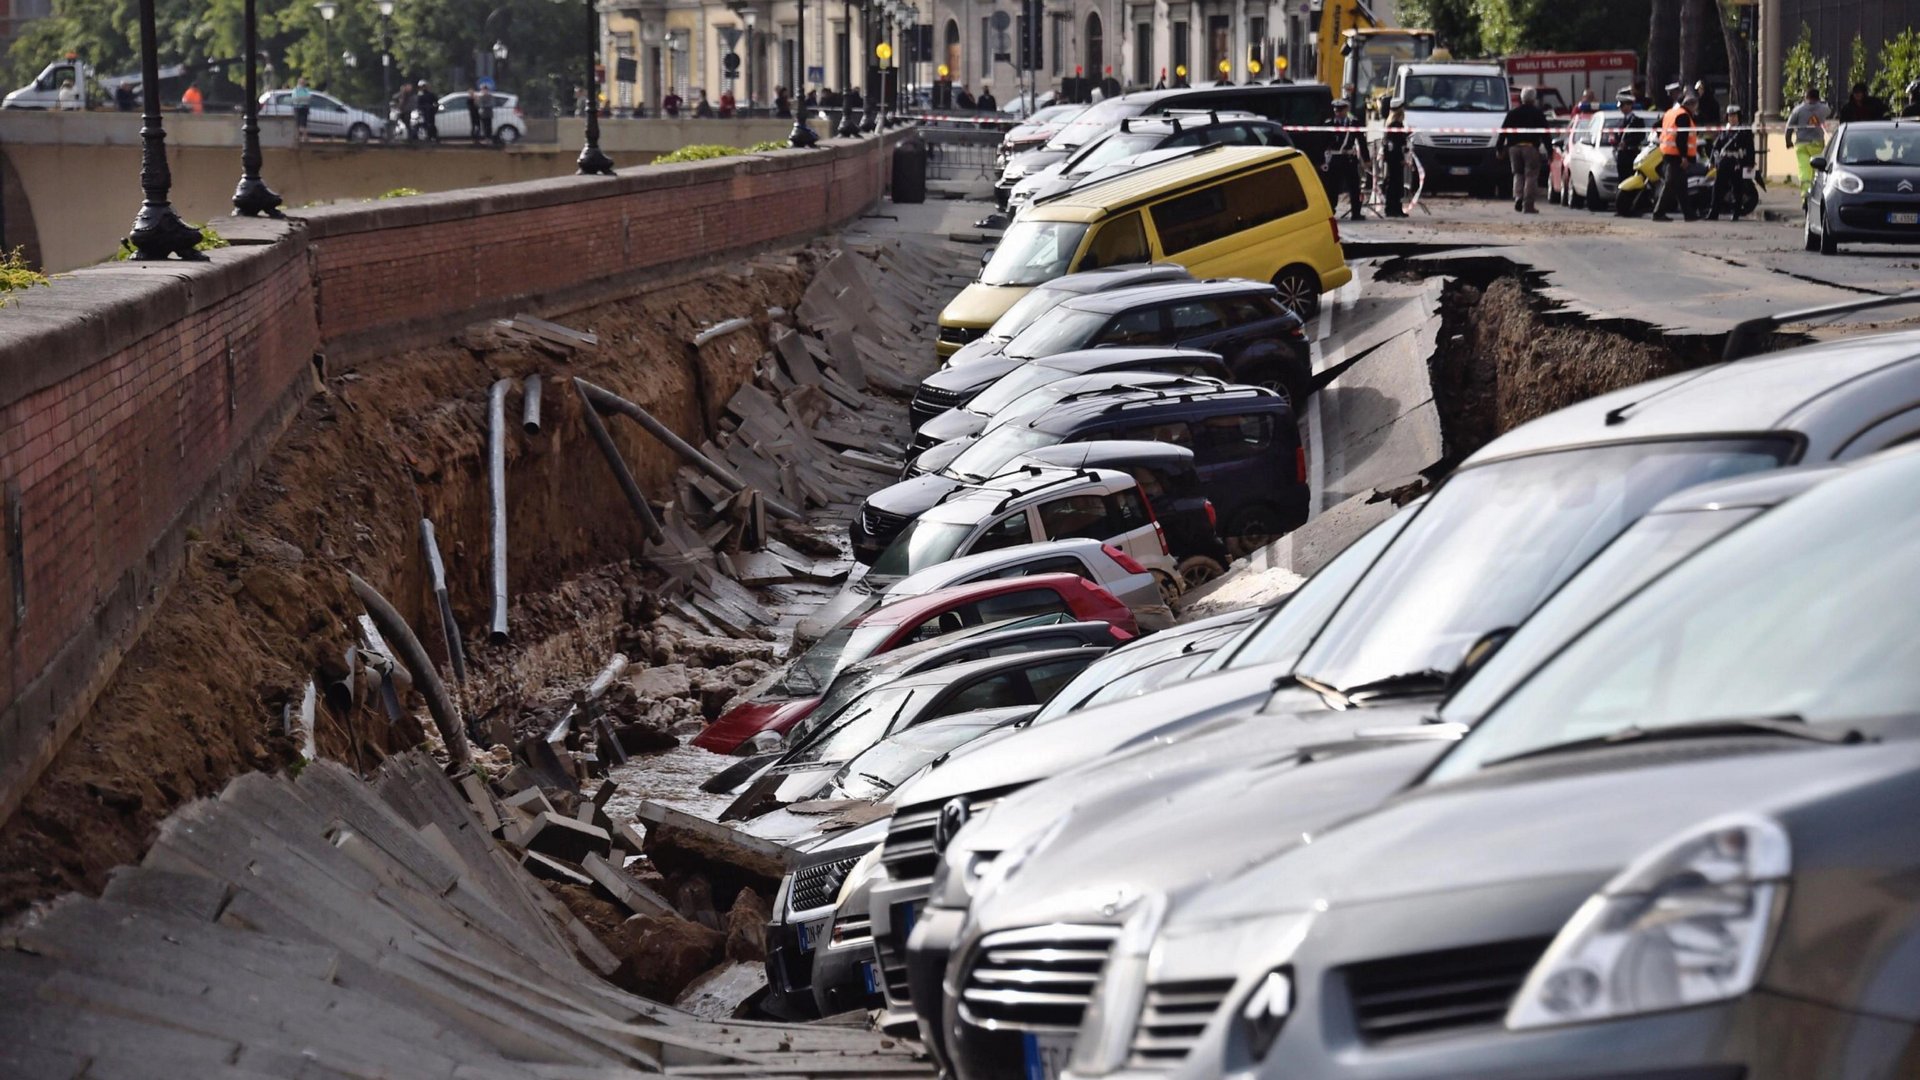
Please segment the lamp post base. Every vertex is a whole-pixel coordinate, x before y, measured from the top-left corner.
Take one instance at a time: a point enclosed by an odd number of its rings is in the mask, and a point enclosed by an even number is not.
[[[126,241],[133,248],[132,261],[163,261],[172,256],[189,261],[206,261],[207,255],[195,249],[202,238],[200,232],[183,221],[168,203],[144,203]]]
[[[788,136],[789,146],[795,148],[809,148],[817,145],[819,138],[818,134],[807,125],[803,117],[796,116],[794,125]]]
[[[577,160],[577,175],[589,175],[612,176],[615,170],[614,162],[594,143],[589,142],[584,146]]]
[[[232,201],[235,216],[283,218],[283,214],[278,209],[283,203],[282,197],[275,193],[258,177],[243,177],[236,187]]]
[[[839,137],[853,137],[858,134],[859,120],[859,115],[852,107],[844,107],[836,132]]]

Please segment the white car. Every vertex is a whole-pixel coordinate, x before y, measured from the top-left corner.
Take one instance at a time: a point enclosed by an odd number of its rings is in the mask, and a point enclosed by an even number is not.
[[[1576,120],[1570,127],[1566,146],[1560,152],[1565,168],[1551,171],[1549,186],[1549,199],[1575,208],[1600,209],[1614,201],[1620,179],[1617,173],[1615,156],[1625,118],[1618,110],[1605,110]],[[1660,118],[1652,113],[1636,112],[1635,116],[1646,139],[1656,139]]]
[[[518,103],[517,95],[489,92],[492,105],[493,141],[502,145],[510,145],[523,137],[526,130],[526,117]],[[437,132],[442,142],[472,138],[472,123],[468,112],[466,91],[455,91],[443,95],[440,99],[436,123]],[[418,127],[418,114],[416,109],[415,123]]]
[[[325,93],[314,91],[310,94],[308,129],[309,136],[344,138],[353,143],[366,143],[384,130],[384,119],[375,113],[347,105]],[[259,115],[294,117],[293,90],[271,90],[262,94],[259,100]]]

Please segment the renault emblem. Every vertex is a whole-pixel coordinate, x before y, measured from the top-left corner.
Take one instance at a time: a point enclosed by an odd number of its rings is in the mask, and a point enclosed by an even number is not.
[[[936,853],[944,853],[954,837],[964,826],[970,818],[970,808],[968,802],[963,796],[949,800],[943,805],[935,824],[934,839],[934,846]]]
[[[1913,183],[1909,180],[1903,179],[1897,184],[1896,191],[1903,193],[1912,193],[1914,189]]]

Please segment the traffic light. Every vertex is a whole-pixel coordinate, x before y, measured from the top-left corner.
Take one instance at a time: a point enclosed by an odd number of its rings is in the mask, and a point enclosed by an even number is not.
[[[1017,49],[1018,70],[1035,70],[1040,68],[1043,55],[1045,8],[1044,0],[1021,0],[1021,12],[1018,30],[1020,39]]]
[[[738,54],[729,52],[723,56],[723,70],[726,77],[731,78],[737,77],[741,66],[741,60]]]

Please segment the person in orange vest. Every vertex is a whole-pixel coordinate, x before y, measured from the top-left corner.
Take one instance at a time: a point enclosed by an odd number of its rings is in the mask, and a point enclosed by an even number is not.
[[[182,94],[182,105],[185,110],[195,114],[200,114],[204,112],[204,98],[196,82],[190,82]]]
[[[1660,167],[1661,185],[1653,221],[1671,221],[1668,211],[1678,204],[1686,221],[1695,221],[1695,214],[1685,198],[1689,165],[1698,153],[1697,140],[1692,113],[1698,102],[1697,96],[1690,92],[1673,103],[1663,116],[1660,131],[1660,145],[1663,157]],[[1677,94],[1680,84],[1675,84],[1668,89]]]

